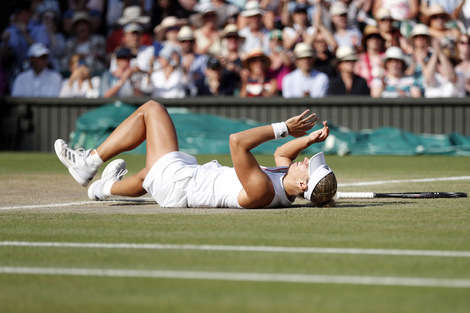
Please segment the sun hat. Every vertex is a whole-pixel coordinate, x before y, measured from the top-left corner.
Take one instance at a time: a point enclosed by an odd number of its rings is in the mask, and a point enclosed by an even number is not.
[[[265,11],[260,8],[260,5],[258,1],[247,1],[245,5],[245,8],[240,14],[245,17],[250,17],[258,15],[264,15]]]
[[[384,64],[386,64],[389,60],[394,59],[403,61],[403,62],[406,68],[407,64],[407,59],[403,51],[398,47],[392,46],[387,49],[385,53]]]
[[[196,27],[202,27],[204,24],[204,19],[207,15],[211,14],[215,14],[216,18],[216,24],[219,25],[222,21],[221,22],[221,17],[215,6],[212,2],[205,2],[201,3],[198,3],[195,7],[194,9],[197,13],[191,15],[189,21],[190,19],[190,23]]]
[[[297,44],[296,45],[294,49],[294,54],[296,58],[297,59],[310,57],[314,57],[314,52],[313,48],[309,45],[305,43],[302,42]]]
[[[339,62],[350,61],[357,61],[358,59],[358,57],[354,50],[349,46],[341,46],[337,48],[336,52],[336,56],[337,64],[341,63]]]
[[[304,192],[304,198],[310,200],[313,192],[316,186],[320,181],[322,179],[328,174],[333,172],[326,163],[323,151],[316,154],[310,158],[309,163],[309,171],[310,177],[307,185],[307,189]]]
[[[446,16],[446,20],[450,20],[450,16],[440,4],[434,4],[429,8],[428,13],[428,14],[422,18],[423,23],[429,26],[430,22],[432,16],[439,15],[444,15]]]
[[[348,13],[347,7],[341,2],[334,2],[331,6],[329,12],[329,13],[331,17],[346,14]]]
[[[409,37],[411,38],[415,36],[421,35],[430,36],[429,29],[427,25],[419,23],[414,26],[411,32]]]
[[[190,26],[183,26],[179,31],[177,37],[178,41],[184,41],[195,40],[195,39],[194,33]]]
[[[244,68],[248,68],[250,63],[254,60],[254,59],[259,58],[263,61],[264,66],[263,68],[264,70],[268,70],[271,64],[271,62],[270,58],[266,55],[265,55],[261,49],[255,49],[248,53],[248,54],[242,63],[242,64]]]
[[[124,7],[123,13],[121,17],[117,19],[117,23],[121,25],[125,25],[133,22],[134,23],[146,24],[151,21],[149,20],[152,19],[148,16],[142,15],[142,11],[140,6],[129,6],[125,8]]]
[[[94,23],[92,19],[88,13],[83,11],[77,11],[73,16],[70,22],[70,31],[73,31],[73,29],[77,22],[82,21],[84,21],[88,23],[92,28],[94,27]]]
[[[154,32],[159,40],[162,41],[164,40],[164,36],[168,28],[175,27],[181,27],[187,25],[187,20],[185,19],[178,19],[177,17],[173,16],[168,16],[163,19],[161,23],[154,28]]]
[[[366,43],[369,38],[374,35],[378,35],[379,36],[384,40],[384,39],[380,33],[380,31],[378,27],[374,25],[368,25],[364,28],[363,35],[363,36],[361,40],[362,45],[366,50]]]
[[[231,36],[240,38],[244,39],[244,37],[240,36],[238,32],[238,28],[236,24],[229,24],[225,26],[222,33],[222,38],[230,37]]]
[[[143,29],[140,25],[136,23],[129,23],[123,28],[123,32],[126,33],[130,33],[137,32],[142,33],[143,31]]]
[[[375,17],[376,20],[393,19],[393,18],[389,9],[382,7],[380,8],[379,8]]]
[[[40,57],[44,55],[49,55],[49,49],[42,43],[33,43],[29,48],[27,52],[27,56],[30,57]]]

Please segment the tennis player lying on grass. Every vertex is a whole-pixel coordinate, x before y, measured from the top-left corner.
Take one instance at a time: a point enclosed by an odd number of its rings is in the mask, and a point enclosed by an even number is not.
[[[229,143],[234,168],[222,166],[215,161],[202,165],[198,165],[195,157],[179,151],[176,131],[172,120],[164,106],[154,101],[148,101],[140,107],[119,126],[112,133],[96,150],[72,150],[61,138],[55,141],[55,150],[58,157],[78,183],[86,187],[103,163],[123,152],[134,149],[146,139],[146,167],[133,176],[121,180],[122,176],[127,173],[125,161],[120,159],[112,161],[104,170],[101,179],[96,181],[89,187],[88,195],[91,200],[103,200],[112,195],[137,197],[149,192],[161,207],[234,207],[247,209],[290,206],[297,196],[302,196],[318,205],[334,204],[332,199],[336,192],[337,185],[335,175],[325,162],[323,152],[299,162],[292,162],[302,151],[312,144],[324,141],[329,133],[327,122],[323,122],[324,127],[307,135],[307,131],[313,127],[318,119],[314,114],[308,115],[308,110],[283,122],[254,128],[230,135]],[[298,137],[277,148],[274,157],[277,168],[261,168],[251,151],[262,143],[288,135]]]

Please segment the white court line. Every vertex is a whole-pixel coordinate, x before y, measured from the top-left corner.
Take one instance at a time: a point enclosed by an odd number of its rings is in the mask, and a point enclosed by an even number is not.
[[[310,247],[292,247],[270,246],[242,246],[220,245],[195,245],[185,244],[181,245],[175,244],[156,244],[118,243],[91,243],[69,242],[36,242],[14,241],[0,241],[0,246],[46,247],[84,248],[127,249],[175,250],[188,250],[211,251],[230,251],[253,252],[290,253],[332,254],[374,255],[416,256],[447,257],[455,257],[470,258],[470,251],[456,251],[434,250],[413,250],[391,249],[374,249],[352,248],[332,248]]]
[[[459,177],[453,177],[431,178],[418,179],[402,180],[397,180],[379,181],[363,182],[338,184],[338,187],[363,186],[378,185],[384,184],[395,183],[400,183],[421,182],[425,182],[446,181],[467,180],[470,180],[470,176],[461,176]]]
[[[0,207],[0,210],[6,210],[25,209],[30,209],[49,208],[62,207],[74,205],[82,205],[98,203],[95,201],[81,201],[83,202],[79,202],[59,203],[52,204],[36,205],[17,206],[5,207]]]
[[[338,184],[338,188],[339,187],[364,186],[377,185],[393,183],[421,182],[447,181],[464,180],[470,180],[470,176],[462,176],[460,177],[453,177],[431,178],[420,179],[402,180],[376,181],[352,183]],[[61,203],[38,205],[15,206],[7,207],[0,207],[0,211],[4,210],[27,209],[53,208],[56,207],[64,207],[72,205],[81,205],[102,203],[103,202],[91,201],[85,201],[81,202],[77,202]],[[117,202],[126,200],[110,200]]]
[[[429,278],[399,277],[355,276],[318,275],[298,274],[251,273],[229,272],[205,272],[183,271],[147,270],[104,269],[68,268],[15,267],[0,267],[0,274],[46,275],[112,277],[145,278],[180,279],[203,280],[210,280],[233,281],[268,282],[301,283],[318,284],[341,284],[364,285],[395,286],[420,287],[470,288],[470,279],[451,279]]]
[[[84,201],[78,202],[58,203],[38,205],[15,206],[7,207],[0,207],[0,210],[4,210],[27,209],[34,209],[47,208],[64,207],[74,205],[84,205],[104,203],[115,202],[133,202],[140,203],[150,202],[148,201],[154,202],[154,200],[150,198],[148,199],[145,198],[141,199],[129,199],[128,198],[124,199],[109,200],[101,201]]]

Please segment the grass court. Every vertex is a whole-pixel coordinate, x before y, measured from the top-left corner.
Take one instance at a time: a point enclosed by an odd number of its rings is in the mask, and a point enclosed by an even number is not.
[[[0,312],[319,312],[470,312],[470,198],[444,199],[362,199],[340,200],[335,208],[317,208],[300,201],[292,208],[263,210],[209,209],[163,209],[147,196],[132,201],[119,199],[101,202],[88,201],[85,189],[75,182],[54,154],[22,153],[0,153],[0,292]],[[466,157],[430,156],[409,157],[377,156],[327,156],[327,162],[338,178],[339,191],[405,192],[416,191],[451,191],[470,192],[470,160]],[[124,155],[130,174],[136,173],[145,163],[145,156]],[[197,156],[200,164],[217,158],[222,165],[232,165],[229,156]],[[272,156],[258,156],[261,165],[274,166]]]

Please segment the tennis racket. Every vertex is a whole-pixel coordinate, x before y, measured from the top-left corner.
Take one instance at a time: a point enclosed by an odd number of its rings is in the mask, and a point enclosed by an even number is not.
[[[459,192],[419,192],[397,193],[384,193],[362,192],[337,192],[337,199],[361,199],[384,198],[452,198],[467,197],[467,193]]]

